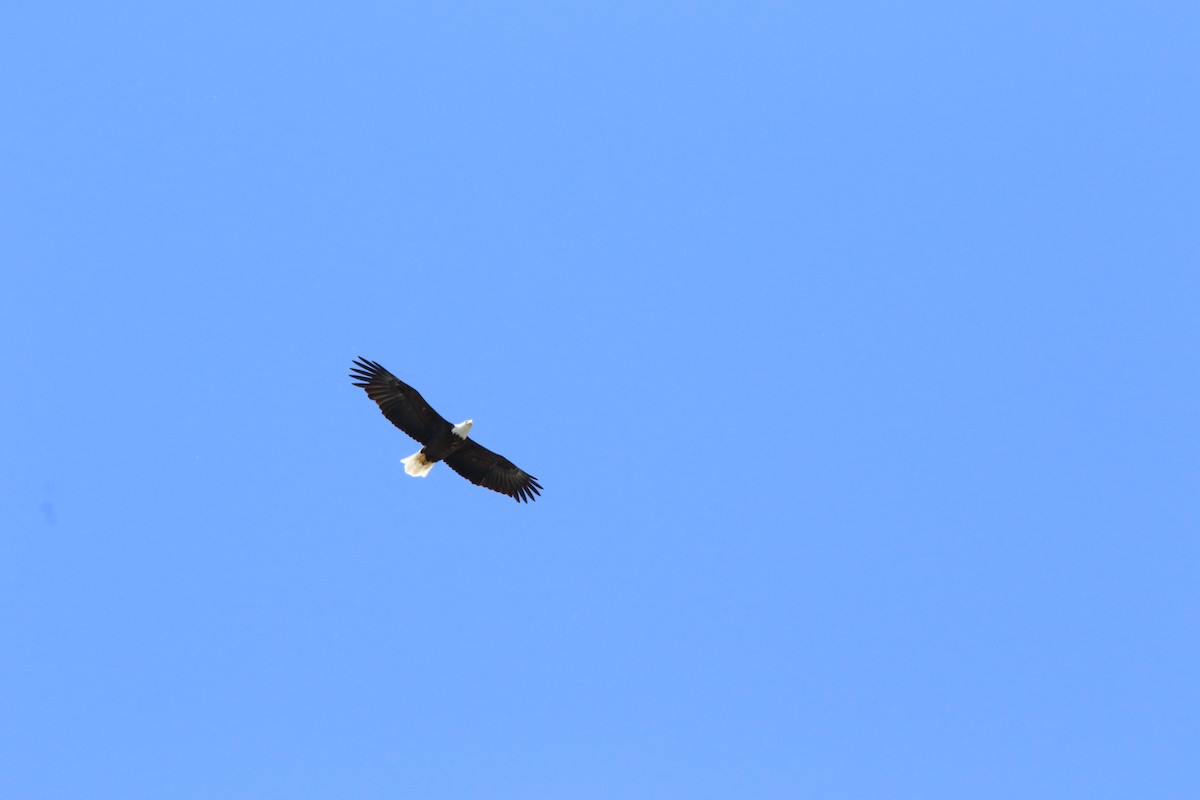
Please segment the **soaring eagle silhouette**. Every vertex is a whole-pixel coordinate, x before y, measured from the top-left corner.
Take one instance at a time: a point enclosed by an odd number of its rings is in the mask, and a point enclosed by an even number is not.
[[[455,472],[475,484],[511,497],[521,503],[535,500],[542,488],[536,479],[505,458],[483,447],[467,437],[473,423],[470,419],[453,426],[432,408],[416,390],[398,379],[379,364],[359,357],[354,362],[350,376],[379,407],[384,416],[402,431],[423,445],[418,452],[402,460],[407,474],[416,477],[426,477],[436,462],[443,461]]]

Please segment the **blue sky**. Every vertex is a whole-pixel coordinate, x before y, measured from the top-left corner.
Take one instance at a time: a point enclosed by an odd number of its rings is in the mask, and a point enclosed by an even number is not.
[[[1200,796],[1200,740],[1198,323],[1197,7],[1190,3],[46,3],[0,11],[0,449],[0,796],[36,798],[1103,798]],[[538,476],[546,492],[529,507],[470,485],[442,466],[414,481],[398,462],[416,449],[346,377],[358,355],[382,362],[454,421],[474,418],[473,437]]]

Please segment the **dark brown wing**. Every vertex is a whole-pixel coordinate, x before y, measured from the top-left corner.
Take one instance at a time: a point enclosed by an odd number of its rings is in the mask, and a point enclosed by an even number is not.
[[[536,479],[503,457],[468,439],[464,445],[444,459],[445,463],[458,474],[475,484],[514,498],[521,503],[535,500],[542,488]]]
[[[430,406],[416,390],[398,379],[379,364],[359,357],[354,363],[350,376],[356,380],[355,385],[364,389],[371,400],[375,401],[386,418],[411,437],[424,445],[442,428],[449,428],[450,424],[435,411]]]

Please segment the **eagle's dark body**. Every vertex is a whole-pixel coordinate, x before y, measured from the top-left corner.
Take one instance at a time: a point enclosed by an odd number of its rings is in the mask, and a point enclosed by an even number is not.
[[[468,440],[460,437],[453,433],[453,427],[447,422],[436,430],[421,451],[427,461],[435,463],[444,460],[465,445]]]
[[[517,467],[509,460],[483,447],[467,437],[473,422],[469,419],[457,426],[452,425],[433,409],[415,389],[401,381],[377,363],[360,358],[355,361],[351,374],[356,386],[363,388],[370,399],[376,402],[384,416],[408,435],[423,445],[419,452],[403,460],[406,472],[412,476],[425,477],[436,462],[443,461],[455,472],[475,484],[509,496],[520,502],[529,502],[539,495],[542,487],[535,478]]]

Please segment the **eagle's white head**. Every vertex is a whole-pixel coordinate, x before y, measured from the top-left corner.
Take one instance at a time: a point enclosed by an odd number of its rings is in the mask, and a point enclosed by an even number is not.
[[[474,421],[469,419],[451,428],[452,432],[457,436],[463,439],[466,439],[470,431]]]

